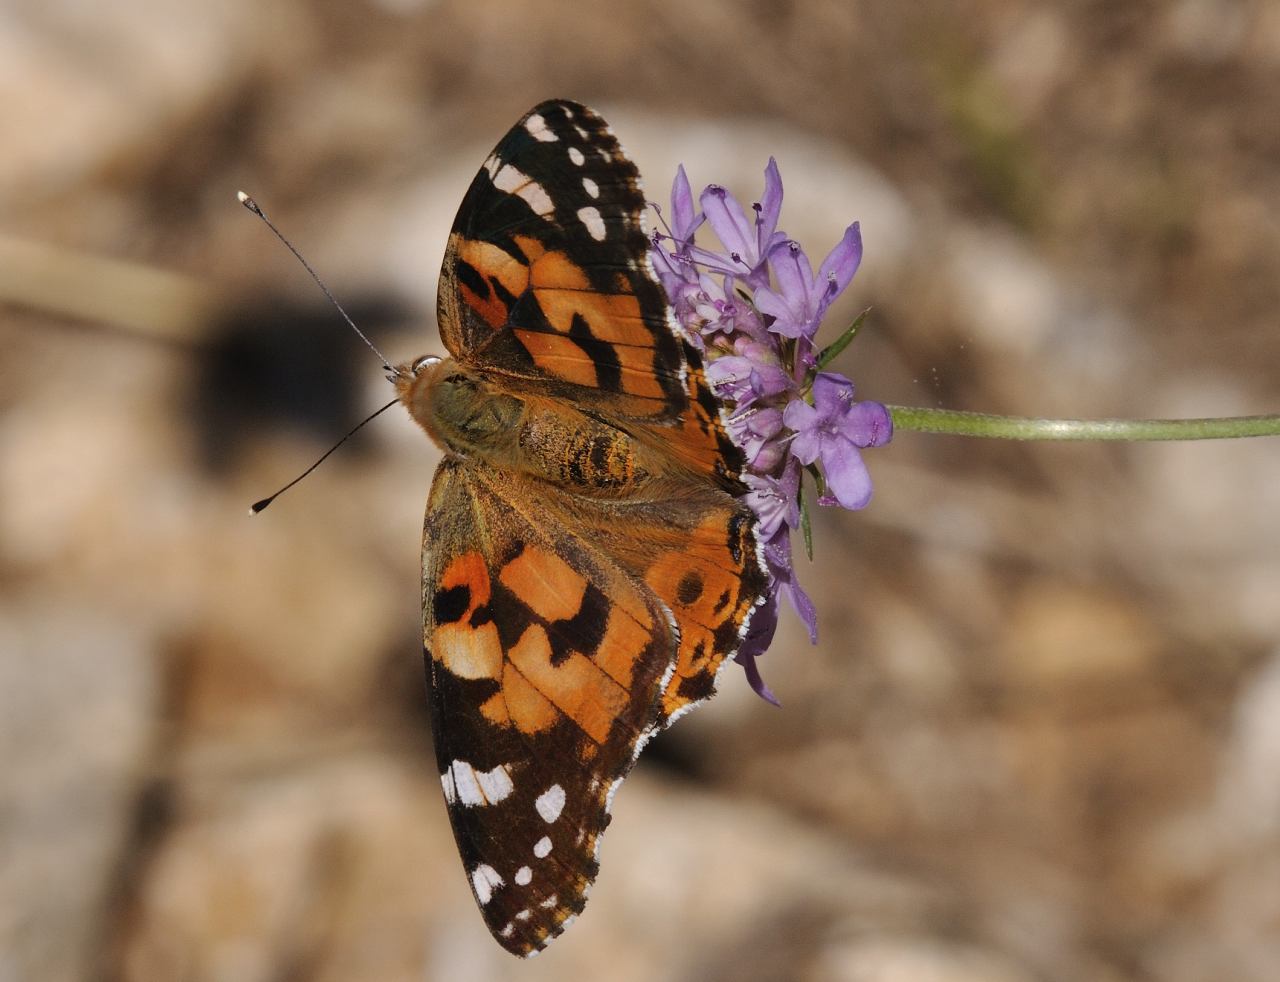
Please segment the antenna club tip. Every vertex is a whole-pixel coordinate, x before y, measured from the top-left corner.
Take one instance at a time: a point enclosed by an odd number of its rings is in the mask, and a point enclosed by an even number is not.
[[[247,209],[257,215],[262,216],[262,211],[254,199],[242,190],[236,192],[237,200]]]
[[[267,498],[256,502],[250,506],[249,513],[251,516],[255,516],[261,513],[271,502],[272,498]]]

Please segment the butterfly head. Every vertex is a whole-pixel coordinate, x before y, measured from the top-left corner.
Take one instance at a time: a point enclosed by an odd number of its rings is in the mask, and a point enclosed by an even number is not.
[[[400,364],[388,370],[387,379],[401,389],[406,385],[411,385],[413,380],[423,373],[444,361],[442,357],[434,355],[423,355],[410,362]]]
[[[435,355],[423,355],[410,362],[401,363],[389,369],[386,375],[387,380],[393,384],[400,400],[408,405],[411,392],[416,388],[420,379],[424,382],[445,359]]]

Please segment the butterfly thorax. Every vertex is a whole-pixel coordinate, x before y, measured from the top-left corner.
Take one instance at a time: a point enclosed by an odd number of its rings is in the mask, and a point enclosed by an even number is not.
[[[657,462],[647,460],[653,452],[621,428],[559,400],[524,391],[517,395],[507,390],[500,380],[450,359],[435,361],[423,359],[399,369],[395,382],[399,396],[413,418],[441,448],[462,457],[478,457],[497,468],[531,476],[580,493],[607,497],[636,490],[653,479]]]

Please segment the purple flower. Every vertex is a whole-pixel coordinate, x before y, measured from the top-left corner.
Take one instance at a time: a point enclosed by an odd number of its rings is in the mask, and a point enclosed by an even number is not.
[[[690,255],[694,235],[704,220],[704,216],[695,212],[691,190],[684,168],[680,165],[672,185],[671,196],[671,224],[667,226],[668,236],[656,231],[652,233],[650,255],[656,273],[665,290],[681,324],[687,326],[691,323],[700,287],[699,275]],[[670,252],[661,247],[665,239],[673,241],[676,245]],[[691,342],[701,348],[701,337],[690,337]],[[655,203],[653,206],[661,218],[661,211]]]
[[[705,274],[698,277],[698,289],[688,296],[693,307],[688,318],[681,321],[687,329],[693,330],[708,338],[722,333],[729,339],[738,334],[760,337],[765,335],[763,323],[751,303],[735,295],[736,281],[733,276],[724,276],[721,283]]]
[[[756,474],[744,475],[749,478],[775,471],[785,456],[783,413],[778,407],[764,406],[738,410],[726,423],[730,438],[743,450],[747,467]],[[753,508],[763,523],[762,511],[753,503]]]
[[[818,466],[827,491],[818,502],[858,509],[868,503],[872,487],[859,450],[888,442],[892,427],[887,409],[875,402],[855,402],[852,383],[840,375],[818,371],[815,335],[826,312],[855,275],[863,252],[858,224],[850,225],[835,248],[824,258],[816,274],[804,250],[777,228],[784,188],[775,160],[769,159],[763,197],[748,213],[723,186],[709,185],[695,201],[683,166],[672,184],[670,225],[652,237],[652,262],[672,304],[686,341],[703,352],[706,379],[728,412],[724,422],[730,439],[743,451],[743,498],[756,516],[756,533],[770,582],[737,654],[753,690],[776,704],[755,663],[774,637],[781,595],[786,594],[813,641],[816,637],[816,608],[795,577],[790,534],[801,525],[800,489],[805,467]],[[705,222],[719,238],[724,251],[711,251],[696,244],[695,235]]]
[[[786,593],[794,609],[807,629],[811,643],[817,643],[817,611],[813,603],[796,578],[792,560],[789,529],[781,529],[763,545],[763,551],[776,593]]]
[[[801,480],[801,470],[798,462],[793,458],[785,462],[778,477],[762,477],[748,474],[742,477],[748,488],[745,498],[758,517],[758,534],[762,543],[762,553],[774,585],[775,593],[785,592],[809,633],[811,641],[817,641],[816,608],[795,577],[789,532],[800,524],[799,491]]]
[[[707,221],[727,252],[730,263],[723,271],[738,275],[752,287],[768,284],[767,255],[774,245],[786,239],[785,234],[776,231],[783,193],[781,178],[775,160],[771,157],[765,172],[765,188],[761,201],[753,205],[754,221],[749,220],[736,198],[720,185],[709,185],[700,195],[700,203]],[[707,253],[722,262],[724,258]]]
[[[775,318],[769,329],[785,337],[812,339],[827,309],[850,282],[860,263],[862,247],[859,225],[856,221],[847,228],[841,240],[823,261],[815,278],[809,259],[798,243],[793,240],[779,242],[770,249],[767,259],[779,286],[776,290],[766,285],[757,288],[754,295],[755,306],[763,313]]]
[[[734,344],[735,354],[718,356],[706,369],[707,378],[715,392],[722,398],[727,398],[741,406],[792,391],[794,387],[792,380],[771,348],[748,338],[739,338]]]
[[[853,383],[839,374],[820,372],[815,377],[812,388],[814,405],[796,399],[787,405],[783,417],[785,425],[796,433],[790,447],[794,456],[806,466],[820,460],[829,490],[835,497],[824,496],[820,504],[838,503],[847,509],[860,509],[868,503],[872,494],[871,480],[857,449],[884,445],[892,435],[892,419],[883,405],[871,401],[855,402]]]
[[[780,702],[764,681],[755,660],[766,652],[776,632],[778,611],[777,588],[776,583],[762,603],[753,612],[746,636],[742,640],[735,658],[743,667],[750,687],[762,698],[778,707]]]
[[[759,623],[754,618],[747,638],[739,652],[738,659],[747,671],[748,680],[754,690],[768,701],[778,703],[764,683],[753,659],[764,652],[776,628],[778,596],[785,592],[808,632],[811,642],[816,642],[817,632],[816,608],[795,577],[791,551],[790,531],[800,523],[799,494],[801,472],[798,462],[790,459],[777,477],[764,477],[752,474],[742,475],[749,492],[744,497],[758,517],[757,531],[762,544],[761,550],[771,579],[770,593],[764,610],[758,610],[754,617],[766,619]]]
[[[748,489],[745,499],[758,518],[758,534],[763,541],[771,539],[777,532],[799,524],[798,486],[799,482],[799,468],[788,467],[781,478],[777,478],[748,474],[743,475],[743,480]]]
[[[699,301],[699,286],[696,273],[687,257],[669,253],[658,247],[655,234],[655,242],[650,251],[654,269],[668,297],[679,323],[687,329],[696,319],[696,308]],[[700,348],[702,339],[698,332],[690,331],[689,341]]]
[[[678,167],[671,191],[671,221],[670,234],[678,245],[678,251],[686,251],[692,243],[694,235],[705,219],[705,215],[695,213],[691,188],[682,163]]]

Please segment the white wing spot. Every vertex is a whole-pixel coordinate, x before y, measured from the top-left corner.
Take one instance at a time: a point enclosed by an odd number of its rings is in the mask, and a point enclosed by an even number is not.
[[[542,186],[535,183],[530,183],[516,192],[518,196],[525,200],[536,214],[545,217],[554,213],[554,204]]]
[[[475,893],[481,905],[485,905],[492,899],[493,891],[502,886],[505,882],[499,874],[490,866],[486,864],[480,864],[472,870],[470,876]]]
[[[455,759],[442,777],[446,800],[451,804],[458,802],[467,807],[482,806],[498,803],[510,795],[514,788],[507,765],[500,765],[489,771],[477,771],[469,762]]]
[[[526,121],[525,126],[528,132],[537,140],[541,142],[557,142],[559,138],[554,132],[549,129],[544,118],[540,114],[534,113]]]
[[[535,857],[542,859],[549,855],[552,850],[552,843],[549,837],[544,836],[534,845],[533,850]]]
[[[581,150],[574,146],[570,146],[568,152],[569,156],[572,162],[577,166],[582,166],[585,161],[585,157]]]
[[[592,238],[598,241],[604,241],[607,233],[604,221],[598,209],[593,206],[587,206],[578,210],[577,217],[583,222]]]
[[[476,778],[475,771],[469,763],[459,760],[454,760],[450,765],[449,770],[457,799],[465,806],[471,806],[484,804],[485,800]]]
[[[540,902],[539,906],[543,908],[548,909],[555,907],[558,902],[558,898],[556,894],[552,894],[542,901]]]
[[[513,166],[509,164],[490,171],[494,185],[499,190],[517,195],[527,202],[535,213],[544,216],[554,213],[554,205],[543,187]]]
[[[553,784],[536,799],[535,806],[538,813],[546,823],[550,824],[555,822],[560,816],[566,801],[565,790],[558,784]]]
[[[500,765],[487,772],[476,772],[476,777],[488,803],[493,804],[500,802],[510,795],[514,788],[509,772],[506,765]]]
[[[594,199],[599,198],[599,188],[597,183],[589,177],[584,177],[582,180],[583,187],[589,196]]]
[[[528,909],[523,909],[515,915],[515,920],[525,921],[529,920],[531,916],[531,911]]]
[[[514,928],[515,926],[513,922],[509,922],[500,930],[499,935],[504,938],[510,938],[514,932]]]
[[[526,866],[522,866],[516,872],[513,879],[516,884],[523,886],[528,885],[532,879],[532,872],[530,867]]]
[[[585,142],[590,142],[590,137],[586,130],[574,123],[574,127],[579,137]]]

